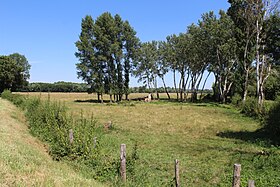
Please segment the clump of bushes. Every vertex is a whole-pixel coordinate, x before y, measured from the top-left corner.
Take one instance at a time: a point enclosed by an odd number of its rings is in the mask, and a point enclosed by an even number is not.
[[[88,119],[84,117],[82,111],[80,117],[75,117],[67,113],[67,109],[64,104],[57,102],[52,102],[49,100],[42,100],[39,98],[25,98],[24,96],[13,94],[9,91],[4,91],[1,95],[2,98],[9,100],[24,110],[28,121],[30,130],[33,135],[38,137],[49,145],[49,152],[53,159],[59,161],[64,159],[77,162],[81,165],[85,165],[90,171],[92,177],[101,181],[116,180],[116,176],[118,176],[119,160],[118,158],[111,155],[104,149],[100,143],[102,141],[105,134],[110,132],[104,130],[103,126],[99,126],[93,118]],[[134,152],[131,158],[128,154],[128,168],[132,168],[135,163],[133,160],[139,159]],[[71,128],[73,132],[73,142],[70,142],[69,132]],[[97,137],[97,141],[93,142],[95,137]]]
[[[277,100],[271,108],[267,115],[266,115],[263,125],[264,123],[264,129],[266,133],[268,133],[269,136],[273,141],[274,142],[279,145],[280,143],[280,100]]]

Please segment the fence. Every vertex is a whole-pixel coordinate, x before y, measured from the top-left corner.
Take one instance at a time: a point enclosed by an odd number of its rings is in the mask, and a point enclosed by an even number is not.
[[[126,176],[126,144],[121,144],[120,149],[120,173],[123,183],[125,183],[127,179]],[[233,172],[232,187],[240,187],[241,185],[241,165],[239,164],[234,164]],[[180,187],[180,177],[179,160],[175,159],[174,167],[175,173],[174,172],[175,185],[176,187]],[[69,139],[71,145],[73,142],[73,131],[71,128],[69,131]],[[248,187],[255,187],[255,183],[254,180],[249,180],[248,183]],[[96,147],[96,143],[97,137],[94,137],[94,148]]]

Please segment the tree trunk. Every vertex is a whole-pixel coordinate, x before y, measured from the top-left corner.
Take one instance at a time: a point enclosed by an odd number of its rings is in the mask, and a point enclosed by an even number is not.
[[[100,97],[101,95],[101,103],[105,102],[103,100],[103,94],[101,92]]]
[[[195,92],[196,90],[196,94],[197,96],[197,91],[198,93],[200,83],[201,83],[204,72],[204,69],[203,69],[200,74],[201,75],[198,75],[199,80],[198,81],[196,84],[196,89]],[[196,99],[197,101],[197,97],[196,95]],[[200,77],[199,78],[199,76],[200,76]]]
[[[244,88],[243,101],[242,100],[244,106],[244,104],[245,104],[248,92],[248,85],[249,73],[249,69],[248,67],[245,71],[245,75]]]
[[[202,98],[202,94],[204,90],[206,83],[211,73],[212,72],[209,72],[203,84],[203,85],[200,95],[200,101]]]
[[[181,102],[182,100],[182,74],[179,82],[179,87],[180,97]]]
[[[122,101],[122,96],[124,95],[120,94],[119,95],[119,101]]]
[[[173,73],[174,86],[177,96],[177,100],[179,100],[179,96],[176,84],[176,71],[174,68]]]
[[[125,100],[128,100],[128,95],[130,94],[126,93],[125,96]]]
[[[260,92],[260,67],[259,69],[260,65],[260,56],[259,49],[260,51],[259,42],[260,38],[259,40],[260,33],[259,22],[257,19],[256,26],[257,31],[256,40],[256,73],[257,87],[256,92],[258,100],[258,104],[260,107],[261,103],[261,99],[262,100]]]
[[[245,76],[244,87],[243,100],[242,98],[243,105],[245,104],[247,96],[248,90],[248,84],[249,72],[250,68],[248,67],[250,66],[249,64],[247,68],[247,65],[246,60],[248,51],[249,39],[250,41],[249,36],[249,31],[247,31],[247,38],[244,52],[243,59],[243,64]]]
[[[97,97],[99,103],[100,101],[100,93],[97,93]]]
[[[112,103],[112,94],[110,94],[110,103]]]
[[[184,101],[186,101],[187,97],[187,95],[186,90],[188,89],[186,89],[188,81],[189,81],[190,73],[188,69],[188,75],[185,81],[184,88]]]
[[[165,81],[163,76],[161,76],[162,81],[164,86],[164,88],[169,100],[170,100],[170,96],[166,87]]]

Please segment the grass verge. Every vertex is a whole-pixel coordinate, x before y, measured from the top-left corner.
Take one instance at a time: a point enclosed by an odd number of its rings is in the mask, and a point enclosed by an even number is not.
[[[0,182],[1,186],[102,186],[94,180],[86,177],[79,171],[72,168],[65,162],[54,162],[47,152],[47,148],[39,141],[35,138],[31,136],[25,122],[25,118],[21,111],[7,101],[0,98],[0,169]]]

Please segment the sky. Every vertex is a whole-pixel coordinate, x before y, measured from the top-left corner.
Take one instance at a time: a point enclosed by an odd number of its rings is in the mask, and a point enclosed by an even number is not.
[[[82,82],[77,76],[75,64],[79,62],[74,54],[76,51],[75,43],[78,39],[81,29],[81,21],[86,15],[90,15],[95,19],[104,12],[109,12],[114,15],[119,14],[123,20],[128,20],[130,24],[136,31],[138,36],[142,42],[157,40],[165,40],[166,36],[173,34],[178,34],[186,31],[187,26],[193,23],[197,23],[203,13],[213,11],[217,14],[220,9],[227,10],[229,6],[226,0],[132,0],[32,0],[0,0],[0,55],[8,55],[16,52],[25,55],[32,67],[30,71],[31,77],[29,82],[55,82],[59,81]],[[140,86],[143,84],[138,82],[133,77],[130,86]],[[172,86],[172,77],[169,73],[167,76],[167,85]],[[207,88],[210,88],[214,78],[212,75],[206,85]]]

